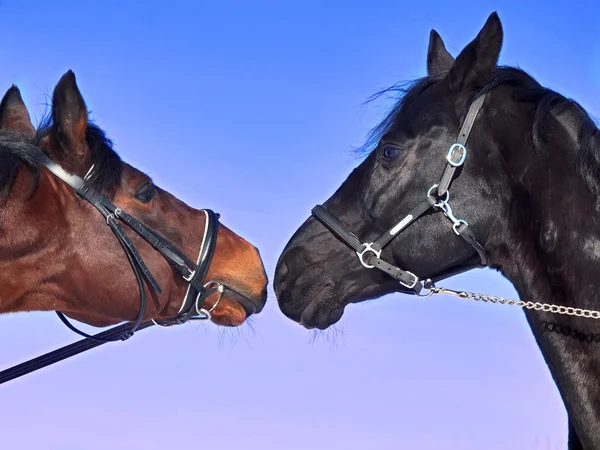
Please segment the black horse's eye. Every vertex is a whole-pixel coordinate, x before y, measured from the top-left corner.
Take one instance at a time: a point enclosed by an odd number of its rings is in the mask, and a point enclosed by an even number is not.
[[[154,186],[152,183],[148,183],[138,190],[135,196],[135,198],[143,203],[149,203],[152,199],[154,195],[155,191]]]
[[[400,153],[400,149],[399,149],[395,147],[384,147],[382,153],[383,157],[386,159],[391,159],[389,160],[396,158]]]

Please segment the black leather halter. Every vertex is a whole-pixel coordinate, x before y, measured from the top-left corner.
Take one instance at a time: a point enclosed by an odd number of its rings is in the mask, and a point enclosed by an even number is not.
[[[102,215],[124,249],[136,277],[140,293],[140,309],[136,320],[128,331],[116,337],[106,338],[90,335],[75,328],[60,311],[55,312],[68,328],[86,338],[103,342],[125,340],[132,336],[142,322],[147,307],[144,279],[156,293],[161,294],[162,289],[144,262],[136,247],[124,231],[119,222],[123,222],[138,234],[166,259],[170,264],[188,283],[188,288],[180,310],[176,316],[163,322],[153,321],[156,325],[169,326],[184,323],[189,320],[205,320],[210,318],[210,311],[202,308],[204,301],[215,292],[222,294],[224,286],[217,282],[204,283],[216,246],[219,224],[219,215],[208,208],[202,211],[206,214],[205,232],[196,264],[170,242],[115,205],[108,199],[90,187],[86,182],[90,175],[93,167],[84,178],[69,173],[40,150],[36,150],[36,157],[49,171],[74,189],[79,196],[92,204]],[[255,312],[255,305],[240,296],[236,297],[249,316]]]
[[[447,164],[438,184],[434,184],[429,190],[425,199],[415,207],[404,217],[375,241],[367,243],[361,241],[339,221],[319,204],[312,209],[312,215],[324,225],[334,236],[356,252],[360,262],[365,268],[375,268],[381,270],[418,295],[425,286],[418,276],[407,270],[402,269],[381,259],[381,253],[384,247],[411,224],[432,208],[443,213],[452,223],[453,231],[471,245],[478,255],[480,260],[478,267],[487,267],[487,259],[484,249],[477,241],[465,220],[456,218],[449,204],[449,188],[458,167],[462,166],[467,156],[466,144],[475,120],[484,103],[486,95],[484,94],[475,99],[471,104],[456,141],[449,149],[446,158]],[[427,281],[431,283],[461,272],[472,267],[473,266],[448,272]]]

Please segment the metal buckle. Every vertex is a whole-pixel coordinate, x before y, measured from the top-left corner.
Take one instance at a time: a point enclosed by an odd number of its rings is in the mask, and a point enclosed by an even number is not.
[[[467,150],[465,146],[458,143],[454,143],[449,149],[446,158],[447,162],[452,166],[457,167],[461,166],[464,162],[466,158],[467,154]],[[461,151],[458,161],[454,161],[453,157],[456,150],[457,149]]]
[[[413,289],[417,284],[419,282],[419,278],[414,274],[412,272],[404,270],[406,271],[403,271],[407,273],[410,275],[414,278],[414,280],[412,284],[407,284],[399,280],[399,283],[405,287],[409,289]]]
[[[371,246],[375,243],[372,242],[370,243],[363,243],[364,249],[360,252],[356,252],[357,255],[361,264],[366,268],[374,268],[374,266],[372,265],[367,264],[364,260],[364,255],[366,252],[370,252],[374,254],[377,258],[380,258],[382,249],[376,250]]]
[[[188,283],[190,283],[195,275],[195,270],[191,270],[188,268],[187,268],[190,272],[189,276],[183,275],[182,276]]]
[[[110,225],[110,220],[119,218],[119,216],[122,212],[121,208],[119,207],[117,207],[114,212],[107,215],[106,218],[107,225]]]

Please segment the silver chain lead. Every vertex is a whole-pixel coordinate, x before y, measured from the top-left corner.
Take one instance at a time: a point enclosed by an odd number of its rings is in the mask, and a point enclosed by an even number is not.
[[[429,289],[428,293],[421,297],[428,297],[435,294],[446,294],[465,299],[488,303],[512,305],[533,310],[594,319],[600,319],[600,311],[591,310],[537,302],[526,301],[508,299],[501,297],[491,296],[483,294],[464,291],[457,291],[432,285]]]

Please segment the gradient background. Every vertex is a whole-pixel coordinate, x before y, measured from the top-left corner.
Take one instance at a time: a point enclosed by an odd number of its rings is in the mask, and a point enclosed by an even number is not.
[[[536,6],[524,1],[334,2],[240,2],[28,1],[0,0],[0,89],[18,84],[33,117],[39,120],[58,78],[72,68],[94,118],[115,141],[122,158],[151,174],[158,183],[193,206],[214,208],[222,214],[222,221],[260,247],[270,278],[281,249],[315,203],[326,200],[358,162],[350,153],[391,104],[385,98],[366,107],[362,103],[375,92],[398,81],[424,75],[429,30],[436,27],[454,56],[475,36],[491,11],[498,10],[506,32],[501,63],[521,66],[546,85],[580,101],[592,114],[599,110],[600,40],[598,33],[599,2],[547,1]],[[448,297],[420,300],[399,294],[350,308],[334,330],[313,334],[281,316],[271,291],[267,309],[250,324],[235,330],[192,324],[167,330],[150,328],[127,342],[107,345],[0,387],[0,449],[78,450],[191,448],[250,449],[565,449],[567,426],[565,410],[520,309],[471,303]],[[0,368],[12,365],[78,339],[51,313],[34,313],[0,317]],[[498,274],[486,269],[452,278],[446,286],[514,297],[512,286]]]

